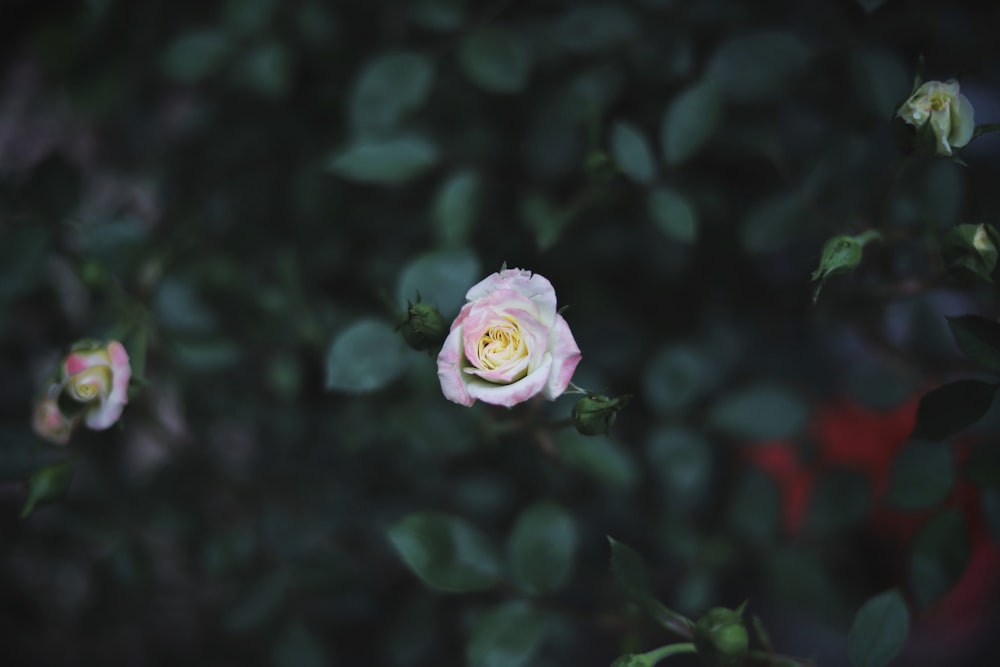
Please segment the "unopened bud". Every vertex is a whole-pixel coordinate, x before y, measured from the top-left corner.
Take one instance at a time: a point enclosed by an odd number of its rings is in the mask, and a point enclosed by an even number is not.
[[[448,331],[447,325],[436,307],[428,303],[421,303],[419,295],[416,303],[408,303],[406,315],[406,319],[399,325],[398,329],[406,342],[412,348],[419,351],[436,349],[440,347],[444,341]]]
[[[983,224],[961,224],[950,230],[944,238],[942,252],[948,270],[958,277],[976,277],[992,283],[991,275],[997,264],[1000,235],[994,227]]]
[[[744,604],[736,610],[720,607],[711,609],[696,622],[693,633],[693,641],[697,652],[703,663],[709,667],[739,667],[744,662],[748,649],[748,634],[742,618]]]
[[[608,435],[619,411],[630,402],[632,395],[626,395],[615,398],[593,393],[589,393],[577,401],[572,410],[571,414],[575,428],[583,435]]]
[[[834,274],[853,270],[861,261],[864,247],[869,241],[881,239],[881,235],[875,230],[871,230],[855,236],[842,235],[833,237],[826,241],[823,247],[819,264],[816,270],[812,273],[811,278],[816,285],[813,298],[815,302],[823,285],[829,276]]]

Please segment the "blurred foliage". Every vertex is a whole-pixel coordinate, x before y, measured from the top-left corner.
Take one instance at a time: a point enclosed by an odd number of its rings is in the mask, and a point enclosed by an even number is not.
[[[1000,357],[993,264],[946,234],[960,225],[1000,225],[998,139],[984,132],[954,160],[898,157],[890,121],[924,58],[927,80],[958,76],[981,124],[1000,119],[999,11],[944,2],[660,0],[609,2],[227,0],[220,2],[13,0],[0,7],[0,539],[0,622],[7,629],[2,664],[535,665],[603,665],[667,642],[676,617],[750,599],[778,653],[814,656],[824,666],[887,664],[899,651],[906,665],[983,665],[995,657],[1000,513],[995,377]],[[432,355],[407,349],[395,329],[416,295],[453,318],[470,286],[505,262],[549,277],[584,356],[573,382],[612,395],[635,394],[606,438],[557,429],[572,399],[505,410],[451,405],[441,396]],[[124,341],[137,379],[120,427],[81,434],[66,450],[41,443],[30,430],[31,402],[61,354],[83,337]],[[815,306],[810,278],[829,238],[882,231],[852,268],[827,280]],[[633,607],[667,619],[651,625]],[[957,261],[972,275],[952,276]]]

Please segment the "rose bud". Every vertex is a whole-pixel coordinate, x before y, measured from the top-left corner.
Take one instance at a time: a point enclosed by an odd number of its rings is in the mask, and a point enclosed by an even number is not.
[[[943,240],[942,253],[948,270],[958,278],[977,277],[988,282],[992,282],[992,274],[997,264],[1000,235],[993,226],[982,224],[962,224],[950,229]]]
[[[58,399],[46,396],[39,401],[33,414],[32,426],[35,433],[44,439],[55,444],[64,445],[68,443],[72,430],[73,422],[64,415],[58,404]]]
[[[77,402],[85,404],[84,421],[89,428],[96,430],[107,429],[118,420],[128,399],[127,393],[131,374],[129,357],[120,341],[111,341],[102,347],[77,347],[64,359],[61,369],[65,393]]]
[[[448,329],[438,309],[432,304],[422,303],[418,294],[416,303],[408,303],[406,317],[397,329],[411,348],[418,351],[439,349],[448,333]]]
[[[574,404],[571,414],[574,425],[577,431],[584,435],[608,435],[615,421],[618,412],[631,401],[632,395],[626,395],[614,398],[598,394],[588,393]]]
[[[748,649],[748,634],[742,618],[743,605],[736,610],[720,607],[711,609],[696,622],[693,633],[693,641],[697,652],[703,663],[710,667],[739,667],[745,659]]]
[[[959,92],[959,83],[953,79],[946,82],[928,81],[919,86],[899,108],[895,115],[897,143],[903,152],[945,156],[952,156],[953,150],[964,146],[972,139],[974,131],[974,110],[968,99]]]
[[[811,279],[816,285],[812,301],[817,301],[821,289],[826,280],[832,275],[853,270],[861,262],[864,246],[871,241],[882,239],[881,234],[873,229],[855,236],[839,235],[826,240],[822,249],[819,265],[811,275]]]

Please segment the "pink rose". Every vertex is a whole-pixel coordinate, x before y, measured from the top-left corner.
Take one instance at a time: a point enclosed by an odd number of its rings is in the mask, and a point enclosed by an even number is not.
[[[78,345],[61,362],[58,378],[53,378],[36,406],[32,421],[33,428],[40,437],[56,444],[66,445],[72,433],[81,421],[94,430],[107,429],[118,420],[128,399],[127,393],[131,374],[129,357],[122,344],[116,341],[111,341],[102,347]]]
[[[103,348],[75,350],[64,359],[62,368],[66,392],[75,400],[88,405],[84,418],[87,426],[95,430],[103,430],[114,424],[119,418],[128,399],[127,392],[131,374],[129,357],[123,345],[117,341],[111,341]]]
[[[552,401],[566,390],[581,358],[581,353],[564,318],[557,313],[555,290],[546,278],[522,269],[509,269],[491,275],[468,290],[466,303],[452,324],[437,360],[439,378],[444,396],[455,403],[470,406],[478,399],[487,403],[509,407],[541,394]]]

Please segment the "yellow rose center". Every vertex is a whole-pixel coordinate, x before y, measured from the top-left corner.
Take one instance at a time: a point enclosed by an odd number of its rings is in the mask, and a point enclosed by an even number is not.
[[[527,356],[528,352],[519,327],[513,320],[508,320],[508,323],[494,326],[486,330],[478,341],[477,354],[483,368],[491,370],[504,366],[516,360]]]
[[[88,382],[76,385],[77,394],[84,400],[89,400],[98,395],[98,386],[96,382]]]
[[[112,381],[112,375],[110,369],[105,366],[94,366],[70,378],[68,389],[75,400],[86,403],[100,397],[102,393],[109,389]]]
[[[942,111],[948,109],[949,103],[949,99],[948,95],[942,92],[936,92],[929,95],[928,100],[932,111]]]

